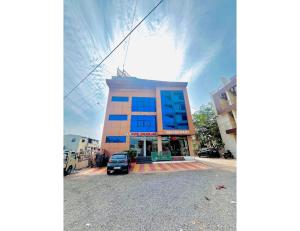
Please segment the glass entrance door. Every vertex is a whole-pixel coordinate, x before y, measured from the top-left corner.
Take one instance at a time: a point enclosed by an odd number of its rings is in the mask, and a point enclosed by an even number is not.
[[[142,136],[141,138],[137,140],[137,155],[140,156],[145,156],[145,151],[144,140]]]
[[[131,137],[130,140],[130,149],[132,150],[136,150],[137,154],[137,156],[151,156],[151,152],[157,152],[157,137],[146,136],[140,137]]]
[[[145,145],[146,149],[146,156],[151,156],[152,148],[152,141],[145,140],[147,141],[145,141],[146,143],[146,147]]]

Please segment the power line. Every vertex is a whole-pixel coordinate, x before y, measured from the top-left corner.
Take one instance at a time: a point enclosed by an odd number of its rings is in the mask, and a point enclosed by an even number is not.
[[[124,73],[124,68],[127,56],[129,46],[130,40],[130,36],[128,39],[125,55],[123,65],[123,71]],[[136,0],[134,10],[132,21],[130,29],[132,30],[133,25],[136,12],[137,2],[137,0]]]
[[[95,67],[82,79],[80,81],[76,86],[71,89],[71,91],[64,96],[64,99],[66,99],[76,88],[92,74],[107,58],[123,43],[137,27],[153,12],[164,0],[161,0],[144,18],[132,29],[118,45]]]

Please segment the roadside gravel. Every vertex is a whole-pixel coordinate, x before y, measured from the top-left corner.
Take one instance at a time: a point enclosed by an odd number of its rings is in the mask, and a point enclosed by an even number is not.
[[[225,171],[218,169],[208,169],[210,170],[161,173],[116,175],[109,176],[105,175],[87,176],[67,176],[64,180],[64,225],[65,231],[102,230],[108,230],[112,231],[117,230],[133,231],[152,230],[176,230],[180,231],[193,230],[204,230],[208,231],[227,230],[235,230],[236,222],[236,173],[231,171]],[[227,189],[216,190],[216,186],[223,183]]]

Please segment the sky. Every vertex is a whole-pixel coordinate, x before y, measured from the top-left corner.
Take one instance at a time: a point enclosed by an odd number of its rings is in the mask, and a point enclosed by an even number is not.
[[[86,80],[64,100],[64,134],[76,134],[101,140],[108,90],[105,80],[116,74],[117,68],[124,69],[132,76],[148,79],[170,81],[181,81],[188,82],[188,92],[192,112],[196,111],[200,106],[210,101],[210,93],[222,85],[221,77],[230,78],[236,75],[236,0],[165,0],[101,66]],[[160,0],[64,0],[64,96],[101,61],[128,33]]]

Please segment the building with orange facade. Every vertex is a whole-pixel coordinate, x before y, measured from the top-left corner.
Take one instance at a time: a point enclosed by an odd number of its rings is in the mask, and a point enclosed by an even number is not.
[[[173,82],[149,80],[132,77],[113,76],[112,79],[107,79],[106,82],[109,88],[109,92],[103,129],[101,147],[110,155],[114,153],[129,150],[136,150],[137,156],[150,157],[152,152],[171,152],[171,156],[193,156],[194,152],[192,142],[192,137],[195,133],[193,125],[192,118],[187,91],[187,82]]]

